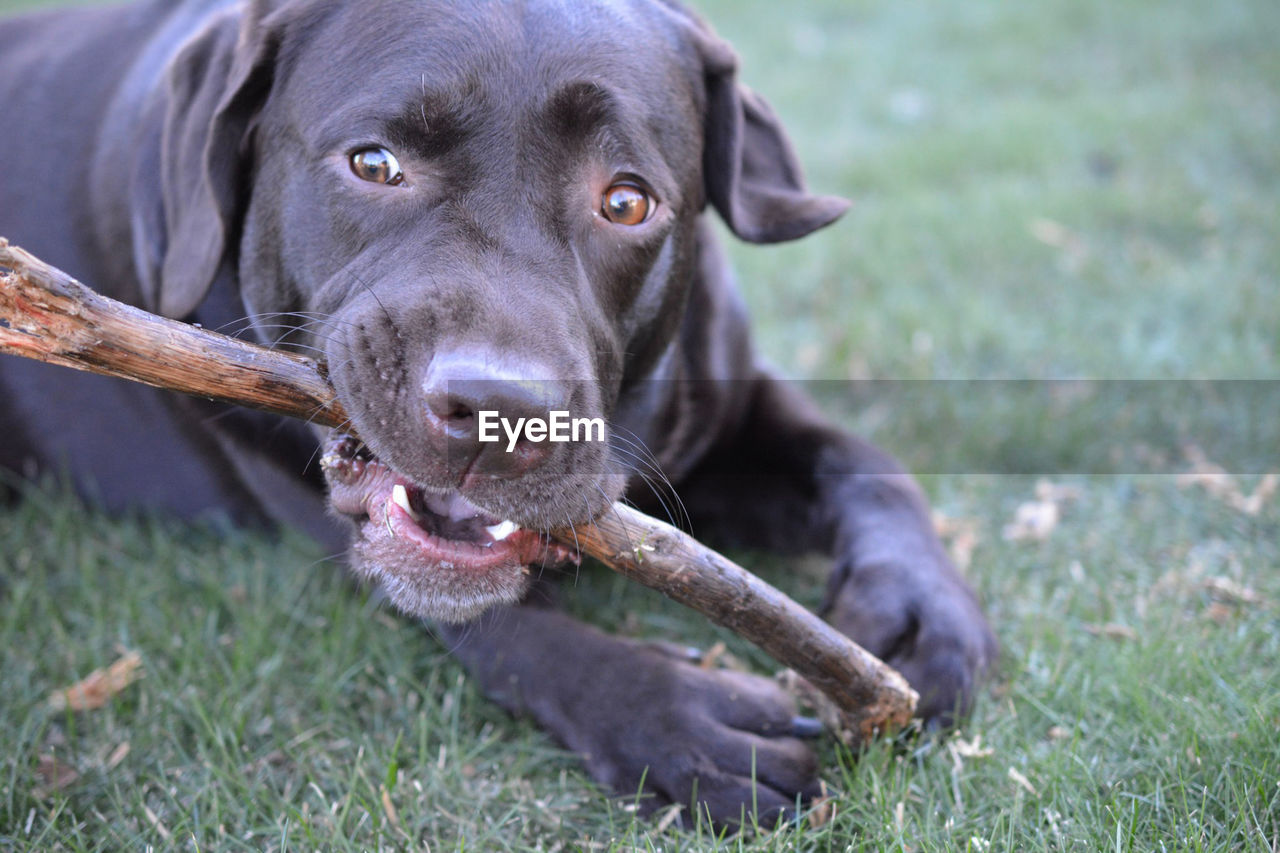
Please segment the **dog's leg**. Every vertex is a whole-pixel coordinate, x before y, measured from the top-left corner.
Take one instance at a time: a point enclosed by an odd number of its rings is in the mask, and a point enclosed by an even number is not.
[[[720,444],[679,488],[698,534],[726,544],[788,552],[820,551],[832,554],[834,564],[823,614],[839,629],[901,671],[921,694],[920,713],[929,722],[945,724],[970,707],[977,683],[996,657],[996,643],[972,591],[950,562],[934,531],[924,496],[916,484],[886,453],[832,425],[798,389],[769,376],[755,381],[749,413],[738,432]]]
[[[737,672],[704,668],[666,647],[612,636],[577,621],[552,607],[528,602],[522,606],[497,608],[469,625],[440,627],[441,634],[487,695],[513,713],[529,715],[566,746],[580,754],[593,778],[628,800],[639,795],[643,814],[674,803],[688,807],[696,801],[698,810],[718,824],[737,824],[754,803],[763,826],[794,810],[798,798],[806,801],[818,792],[813,752],[794,734],[813,734],[807,721],[794,719],[794,702],[771,680]]]

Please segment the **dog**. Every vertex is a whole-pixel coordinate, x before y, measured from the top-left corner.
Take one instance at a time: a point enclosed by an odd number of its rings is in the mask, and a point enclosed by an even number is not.
[[[939,725],[966,711],[997,647],[978,603],[936,539],[922,492],[888,455],[830,423],[799,390],[775,377],[753,353],[745,310],[709,219],[716,214],[737,238],[756,244],[797,239],[837,220],[848,202],[809,193],[783,126],[764,100],[740,83],[734,50],[676,0],[466,0],[151,0],[130,6],[41,12],[0,24],[0,234],[116,298],[167,315],[324,357],[359,437],[9,358],[0,362],[0,465],[25,474],[64,470],[107,511],[148,506],[189,519],[216,512],[241,522],[293,526],[351,554],[352,567],[406,613],[432,620],[483,691],[512,712],[528,715],[580,756],[594,779],[653,808],[691,803],[716,821],[735,822],[754,802],[763,816],[783,814],[817,792],[815,760],[789,698],[763,677],[698,668],[663,646],[608,635],[555,609],[539,569],[573,557],[544,531],[593,519],[624,495],[650,508],[655,477],[673,485],[697,534],[723,546],[826,553],[834,563],[822,612],[836,627],[899,669],[922,694],[921,716]],[[608,425],[607,441],[545,442],[526,431],[498,443],[479,440],[482,415],[529,421],[555,410]]]

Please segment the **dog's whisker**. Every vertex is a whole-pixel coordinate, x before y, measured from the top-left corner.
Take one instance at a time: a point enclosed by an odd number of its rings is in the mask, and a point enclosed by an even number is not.
[[[575,551],[581,556],[581,545],[578,539],[575,525],[573,523],[572,516],[565,509],[564,514],[568,528],[567,528],[573,535]],[[574,580],[574,585],[577,586],[580,578],[580,556],[579,560],[575,567]]]
[[[614,458],[613,461],[620,463],[620,473],[625,472],[629,475],[639,476],[652,485],[656,482],[666,490],[675,491],[664,473],[634,451],[624,446],[610,446],[610,451]]]
[[[270,330],[285,330],[289,332],[306,331],[322,339],[326,337],[315,332],[318,327],[325,327],[331,330],[337,330],[345,321],[340,321],[336,318],[319,315],[303,315],[292,312],[265,312],[257,315],[246,315],[223,324],[211,330],[235,337],[249,330],[261,332],[263,338],[269,337],[264,333]],[[277,320],[281,322],[264,322],[268,320]],[[283,322],[289,320],[296,320],[301,322]]]
[[[645,467],[659,477],[670,487],[670,482],[667,478],[657,457],[635,433],[623,427],[615,425],[612,429],[610,435],[611,440],[619,442],[634,451],[639,459],[643,459]]]
[[[623,427],[615,426],[610,435],[623,442],[629,447],[640,452],[647,461],[647,467],[659,480],[663,488],[677,504],[679,519],[672,518],[672,523],[676,526],[691,532],[693,527],[692,520],[678,491],[663,470],[656,456],[647,446],[643,440],[632,431]],[[630,439],[622,433],[629,433]]]
[[[397,338],[401,337],[398,327],[394,319],[371,285],[354,272],[349,272],[353,280],[365,289],[379,307],[386,319],[389,327]]]
[[[573,535],[575,551],[581,554],[581,545],[578,539],[576,529],[571,516],[566,510],[564,514],[568,525],[568,529]]]
[[[638,457],[634,452],[622,447],[612,447],[611,451],[623,458],[617,461],[633,460],[636,465],[623,465],[624,471],[639,478],[653,495],[660,506],[666,520],[676,527],[688,530],[692,527],[692,522],[680,496],[665,474],[643,459]]]
[[[613,502],[598,481],[592,484],[605,500],[607,509],[606,511],[612,513],[618,521],[622,528],[623,533],[627,538],[628,548],[634,551],[637,547],[631,539],[630,532],[627,528],[626,523],[613,507]]]
[[[261,312],[243,315],[227,324],[242,322],[253,324],[271,319],[290,320],[296,320],[312,324],[324,324],[332,326],[350,326],[352,322],[329,312],[285,311],[275,311],[271,312]]]
[[[281,311],[247,315],[223,324],[215,330],[234,336],[241,336],[247,331],[252,330],[260,341],[272,349],[287,349],[294,352],[309,353],[323,360],[327,354],[326,349],[330,334],[350,322],[318,313],[287,312]],[[292,340],[295,336],[309,336],[315,342]],[[299,322],[265,322],[268,320],[295,320]]]
[[[271,350],[286,349],[297,352],[306,352],[313,353],[322,360],[327,354],[322,347],[311,344],[289,341],[289,336],[300,331],[297,327],[275,326],[258,327],[264,329],[279,328],[288,330],[285,334],[270,342],[266,346]]]
[[[315,569],[328,563],[334,563],[340,561],[345,561],[349,555],[347,551],[342,551],[325,555],[318,558],[313,561],[305,567],[307,570]]]
[[[626,465],[627,470],[641,481],[654,497],[660,507],[665,519],[675,526],[680,526],[680,522],[676,517],[664,494],[664,490],[643,470]],[[613,448],[616,453],[633,456],[630,452],[620,448]]]

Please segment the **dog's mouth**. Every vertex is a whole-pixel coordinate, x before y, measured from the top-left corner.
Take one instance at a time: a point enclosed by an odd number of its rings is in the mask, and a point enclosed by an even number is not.
[[[547,534],[492,515],[456,491],[438,492],[425,489],[377,458],[360,442],[346,435],[334,435],[326,445],[321,462],[329,488],[331,509],[356,521],[359,531],[353,550],[355,570],[380,585],[396,607],[413,615],[450,622],[467,621],[495,605],[516,603],[528,587],[531,566],[549,566],[579,559],[573,550],[551,539]]]

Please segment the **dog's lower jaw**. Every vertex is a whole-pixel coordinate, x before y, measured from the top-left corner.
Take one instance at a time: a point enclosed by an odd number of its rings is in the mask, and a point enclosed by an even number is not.
[[[495,606],[516,604],[523,598],[530,582],[529,569],[518,557],[512,556],[497,564],[478,571],[472,566],[448,559],[432,560],[416,553],[418,549],[395,536],[395,522],[376,522],[371,519],[362,523],[351,553],[351,566],[359,577],[379,587],[396,609],[410,616],[450,623],[461,623],[473,620]]]
[[[517,603],[522,599],[530,583],[529,566],[558,564],[579,559],[576,553],[546,536],[490,516],[457,493],[441,495],[426,492],[349,440],[338,437],[331,441],[322,461],[333,511],[353,520],[356,530],[352,552],[352,567],[359,577],[379,586],[395,607],[408,615],[450,623],[468,622],[492,607]]]

